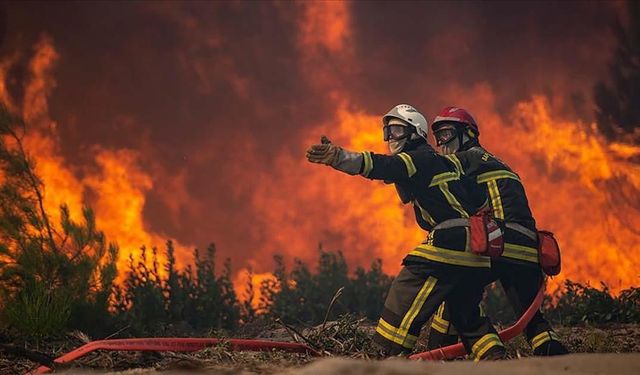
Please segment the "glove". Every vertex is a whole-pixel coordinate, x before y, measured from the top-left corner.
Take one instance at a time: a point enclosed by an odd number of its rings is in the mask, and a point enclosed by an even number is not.
[[[326,136],[322,136],[321,140],[321,144],[315,144],[310,147],[306,152],[306,156],[309,162],[323,164],[333,166],[337,163],[339,155],[341,148],[332,144]]]
[[[362,168],[363,162],[363,157],[362,153],[348,151],[331,143],[331,142],[326,136],[322,136],[321,140],[321,144],[312,145],[306,152],[306,156],[309,162],[323,164],[333,167],[335,169],[348,174],[353,175],[359,174]]]

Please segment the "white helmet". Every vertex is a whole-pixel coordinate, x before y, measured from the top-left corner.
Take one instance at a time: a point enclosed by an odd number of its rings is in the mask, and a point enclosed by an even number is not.
[[[402,120],[406,123],[415,127],[417,134],[427,140],[428,138],[428,133],[429,129],[428,122],[425,117],[412,106],[407,104],[399,104],[390,110],[387,114],[383,116],[383,126],[387,126],[390,120],[394,118]]]

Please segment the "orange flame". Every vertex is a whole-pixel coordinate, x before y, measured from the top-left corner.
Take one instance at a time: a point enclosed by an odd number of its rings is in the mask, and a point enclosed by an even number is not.
[[[72,218],[79,218],[84,204],[90,203],[96,214],[96,223],[99,229],[104,231],[110,241],[117,242],[120,247],[118,266],[121,271],[125,270],[129,254],[143,245],[151,246],[162,245],[166,240],[166,236],[146,230],[143,218],[145,195],[153,186],[153,179],[138,166],[137,152],[130,150],[105,150],[95,146],[94,160],[97,167],[95,170],[84,170],[84,178],[77,177],[77,170],[62,157],[56,130],[57,124],[50,119],[48,113],[48,97],[55,86],[52,71],[59,56],[51,39],[45,36],[35,46],[35,52],[29,63],[29,77],[25,85],[25,92],[23,100],[15,104],[5,86],[6,70],[15,60],[8,60],[0,64],[2,83],[0,87],[0,97],[11,109],[19,111],[29,128],[24,139],[25,148],[35,160],[36,172],[44,183],[44,205],[54,225],[60,221],[60,204],[68,204]],[[176,244],[177,260],[182,264],[188,262],[189,252],[184,245]],[[95,196],[94,200],[89,199],[90,194]]]

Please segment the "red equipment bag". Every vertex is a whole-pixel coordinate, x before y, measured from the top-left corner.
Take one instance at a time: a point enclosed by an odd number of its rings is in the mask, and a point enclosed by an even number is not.
[[[502,228],[490,214],[488,210],[481,210],[469,218],[469,222],[471,242],[471,250],[474,254],[494,257],[498,257],[502,255],[504,248],[504,241]]]
[[[542,230],[538,230],[538,235],[539,243],[538,247],[539,261],[544,273],[549,276],[554,276],[559,274],[561,270],[561,257],[558,243],[552,232]]]

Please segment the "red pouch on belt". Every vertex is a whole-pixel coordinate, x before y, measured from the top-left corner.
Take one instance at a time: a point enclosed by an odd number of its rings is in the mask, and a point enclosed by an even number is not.
[[[559,246],[552,232],[542,230],[538,230],[538,236],[539,242],[538,249],[539,261],[544,273],[550,276],[554,276],[559,274],[561,270],[561,259]]]
[[[494,257],[498,257],[502,255],[504,248],[504,244],[503,231],[495,220],[490,216],[488,211],[482,210],[469,218],[471,243],[471,250],[474,254]]]

